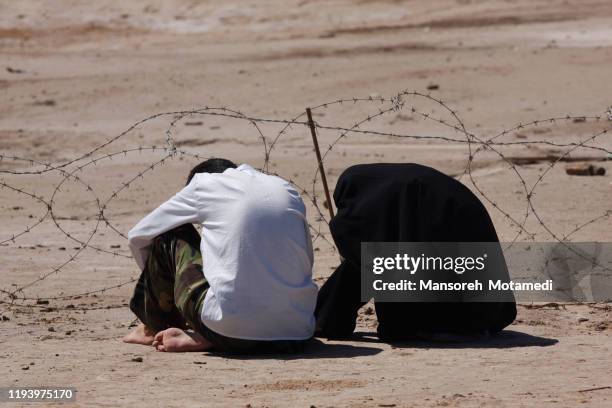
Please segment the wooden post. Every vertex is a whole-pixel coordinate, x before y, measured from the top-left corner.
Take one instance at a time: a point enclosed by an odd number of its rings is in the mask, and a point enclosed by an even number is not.
[[[316,155],[317,157],[319,170],[323,184],[325,194],[327,202],[327,206],[331,217],[332,219],[334,216],[333,206],[330,195],[325,172],[318,143],[316,132],[316,128],[313,120],[311,110],[310,108],[306,108],[306,111],[310,128]]]

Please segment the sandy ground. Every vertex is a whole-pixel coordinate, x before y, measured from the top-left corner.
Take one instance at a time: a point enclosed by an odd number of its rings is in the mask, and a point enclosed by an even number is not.
[[[132,284],[122,284],[138,275],[122,236],[143,215],[179,188],[195,158],[179,154],[132,182],[132,178],[163,158],[172,114],[151,119],[89,156],[63,168],[79,178],[67,179],[58,171],[19,176],[9,172],[38,171],[43,167],[10,156],[60,165],[83,155],[152,114],[204,107],[228,107],[255,118],[290,119],[303,113],[305,107],[343,98],[390,98],[405,89],[431,94],[455,110],[469,132],[484,140],[521,123],[553,117],[602,115],[601,119],[549,121],[509,132],[498,139],[509,142],[543,140],[559,144],[578,143],[612,126],[605,113],[612,104],[612,3],[594,0],[331,1],[202,2],[192,1],[2,1],[0,8],[0,180],[13,188],[0,189],[1,289],[11,291],[48,274],[19,295],[49,301],[28,308],[0,304],[1,386],[75,386],[78,390],[77,406],[151,406],[440,407],[610,406],[612,398],[612,311],[607,305],[520,306],[517,322],[492,342],[461,344],[410,343],[390,345],[377,342],[372,308],[363,309],[356,337],[348,342],[320,341],[302,356],[234,358],[203,353],[174,355],[119,342],[134,320],[127,307]],[[560,163],[549,170],[545,156],[564,154],[568,149],[545,144],[500,146],[503,157],[536,157],[512,169],[492,150],[474,156],[472,179],[463,174],[469,152],[465,143],[435,139],[404,139],[351,133],[332,148],[324,160],[332,188],[339,173],[349,164],[380,161],[409,161],[432,165],[483,192],[502,241],[515,239],[518,229],[505,215],[522,223],[535,240],[550,241],[568,234],[575,241],[612,241],[609,217],[604,217],[612,201],[611,162],[593,162],[608,171],[604,177],[570,177]],[[171,137],[186,154],[223,156],[258,166],[267,165],[261,136],[248,121],[223,116],[191,115],[173,125]],[[402,134],[466,138],[442,123],[459,123],[443,106],[422,97],[405,96],[403,109],[375,117],[359,128]],[[269,154],[268,169],[293,180],[311,195],[316,166],[308,129],[295,124],[280,136]],[[319,125],[349,127],[391,104],[367,101],[336,104],[314,110]],[[325,239],[329,232],[310,203],[309,221],[325,235],[315,239],[315,278],[320,285],[338,263],[338,255]],[[269,148],[284,124],[257,122]],[[577,148],[571,156],[595,160],[607,157],[603,151]],[[339,135],[338,131],[320,130],[321,146],[325,152]],[[527,206],[527,193],[515,171],[531,186],[546,172]],[[587,144],[611,150],[610,135],[604,134]],[[321,203],[321,182],[313,188]],[[109,224],[99,220],[101,209]],[[529,239],[525,230],[517,239]]]

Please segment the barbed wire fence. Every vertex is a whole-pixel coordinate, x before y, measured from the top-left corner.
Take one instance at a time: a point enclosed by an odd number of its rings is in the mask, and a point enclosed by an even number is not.
[[[132,258],[124,253],[96,245],[93,241],[104,227],[123,239],[128,239],[123,229],[111,220],[108,211],[111,204],[122,193],[169,161],[184,158],[204,160],[210,157],[182,149],[174,136],[177,124],[194,117],[215,117],[220,119],[241,121],[252,127],[253,133],[261,146],[263,157],[262,171],[283,177],[295,185],[315,212],[315,221],[309,225],[314,242],[320,240],[335,250],[328,228],[329,219],[321,207],[333,204],[321,201],[319,165],[313,157],[314,176],[307,186],[298,185],[294,178],[272,170],[271,162],[277,153],[280,141],[293,129],[302,129],[307,136],[309,123],[305,118],[305,112],[289,119],[275,119],[249,116],[239,111],[225,107],[207,107],[202,108],[158,113],[138,121],[122,132],[82,154],[61,163],[48,163],[29,158],[0,153],[0,164],[9,169],[0,168],[0,191],[9,191],[42,206],[43,213],[20,231],[6,236],[0,235],[0,245],[5,251],[49,220],[61,234],[74,243],[74,250],[66,259],[27,282],[10,288],[0,286],[0,303],[13,307],[50,308],[49,301],[66,301],[94,296],[132,284],[138,280],[135,276],[116,284],[73,294],[40,297],[28,294],[28,290],[61,273],[67,265],[77,263],[86,249],[110,257]],[[429,94],[412,91],[402,91],[389,98],[375,96],[334,100],[310,108],[315,113],[334,107],[362,105],[374,108],[374,112],[346,127],[314,122],[316,130],[337,134],[331,143],[322,149],[322,161],[324,165],[338,144],[352,136],[384,137],[396,140],[408,139],[429,142],[463,144],[467,150],[463,172],[454,176],[467,182],[484,201],[517,231],[510,242],[535,239],[535,233],[527,228],[527,221],[533,218],[538,226],[553,240],[561,243],[568,242],[572,236],[591,225],[609,220],[612,211],[608,209],[593,216],[567,233],[561,234],[546,223],[534,201],[536,190],[554,167],[567,160],[577,151],[587,151],[597,155],[591,157],[605,160],[612,157],[612,153],[608,145],[612,114],[608,111],[601,115],[589,116],[564,115],[522,123],[486,138],[468,130],[458,113],[443,101]],[[513,215],[480,184],[473,174],[475,159],[484,152],[490,152],[515,176],[520,186],[524,204],[524,213],[519,217]],[[160,158],[129,177],[104,197],[80,176],[83,171],[98,164],[147,152],[162,154]],[[72,181],[82,187],[95,204],[95,223],[84,239],[64,227],[57,213],[57,200],[63,186]],[[547,140],[503,140],[506,136],[547,124],[580,123],[600,123],[602,129],[580,140],[564,143]],[[454,136],[396,133],[366,128],[369,124],[386,115],[406,112],[413,117],[446,129]],[[535,182],[528,183],[514,160],[502,151],[505,147],[547,146],[561,151],[546,159],[549,163],[538,175]],[[164,146],[142,146],[120,149],[109,153],[103,151],[145,124],[157,119],[168,120]],[[37,194],[20,185],[6,181],[5,177],[33,175],[42,176],[55,173],[59,179],[47,196]],[[125,307],[125,303],[101,306],[83,305],[54,305],[53,310],[71,309],[86,310]],[[438,116],[417,107],[420,102],[434,105],[449,117]],[[270,137],[262,130],[262,124],[274,124],[280,126],[280,131]]]

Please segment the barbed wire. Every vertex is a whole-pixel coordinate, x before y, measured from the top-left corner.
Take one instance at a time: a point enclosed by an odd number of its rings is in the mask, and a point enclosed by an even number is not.
[[[319,165],[313,157],[313,177],[308,188],[300,186],[294,178],[270,168],[279,146],[280,141],[294,129],[303,129],[304,138],[309,125],[304,112],[289,119],[277,119],[249,116],[236,109],[206,106],[202,108],[157,113],[140,120],[115,136],[106,140],[87,151],[60,163],[51,163],[0,152],[0,173],[8,177],[57,175],[59,179],[47,196],[38,195],[22,186],[4,179],[0,179],[0,191],[8,191],[36,202],[45,211],[22,230],[0,238],[0,246],[9,247],[50,219],[58,232],[76,245],[66,259],[51,267],[37,277],[10,289],[0,288],[0,303],[12,307],[49,307],[38,303],[94,297],[136,282],[137,278],[131,277],[119,283],[78,293],[42,297],[27,294],[25,290],[30,290],[79,260],[84,251],[92,251],[103,256],[131,258],[129,254],[95,245],[94,240],[104,226],[123,240],[127,239],[125,228],[112,221],[108,213],[110,206],[120,195],[168,161],[187,158],[202,161],[211,156],[182,150],[174,135],[177,125],[191,117],[207,117],[245,122],[252,127],[255,142],[261,146],[263,158],[261,170],[284,178],[294,185],[315,212],[314,221],[308,224],[314,242],[320,240],[336,251],[328,229],[329,221],[321,207],[333,203],[321,202]],[[361,106],[372,109],[371,113],[347,126],[315,122],[316,131],[337,134],[323,151],[322,162],[326,163],[338,144],[352,136],[379,137],[465,145],[467,150],[464,170],[455,176],[460,179],[466,175],[476,193],[517,230],[510,242],[515,242],[522,238],[534,241],[536,233],[527,229],[527,222],[533,217],[535,223],[554,241],[565,243],[572,236],[591,225],[610,219],[610,208],[577,226],[565,234],[556,231],[547,224],[534,202],[535,191],[556,165],[569,159],[571,154],[580,149],[600,156],[588,156],[594,159],[606,159],[612,156],[609,147],[596,142],[609,134],[610,124],[606,124],[603,129],[581,140],[564,143],[548,140],[531,140],[509,141],[500,139],[545,124],[550,125],[587,122],[600,123],[612,120],[611,115],[577,116],[567,115],[521,123],[488,137],[469,131],[456,111],[445,102],[429,94],[413,91],[402,91],[391,97],[344,98],[322,103],[311,108],[314,114],[327,109]],[[520,186],[525,212],[518,218],[502,207],[479,183],[473,174],[476,157],[490,151],[516,178]],[[87,168],[116,159],[127,160],[133,155],[145,153],[160,154],[159,158],[134,173],[102,197],[82,175]],[[79,237],[65,226],[57,211],[59,194],[67,183],[74,183],[82,188],[94,205],[94,214],[88,218],[94,223],[89,231],[79,231]],[[564,149],[544,157],[549,163],[538,175],[532,184],[528,183],[513,158],[506,155],[502,149],[539,146]],[[407,113],[410,117],[449,131],[454,135],[387,132],[366,126],[390,114]],[[103,151],[147,123],[159,119],[168,119],[163,146],[139,146],[121,149],[108,153]],[[98,306],[84,305],[52,306],[54,310],[88,310],[126,307],[125,303],[114,305]],[[282,126],[273,137],[268,137],[262,128],[263,124]],[[429,104],[442,111],[442,116],[420,109],[418,103]]]

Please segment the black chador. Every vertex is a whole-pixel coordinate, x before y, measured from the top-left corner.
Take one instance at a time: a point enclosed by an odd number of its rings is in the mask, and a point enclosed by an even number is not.
[[[368,164],[349,167],[340,177],[334,192],[334,198],[338,211],[330,224],[331,233],[343,260],[320,290],[316,310],[318,336],[332,338],[343,338],[351,335],[355,328],[357,312],[363,305],[360,294],[360,258],[361,242],[498,242],[496,231],[484,206],[470,190],[458,181],[434,169],[416,164]],[[443,333],[474,334],[499,332],[516,318],[516,306],[514,302],[458,302],[400,303],[375,302],[379,338],[388,341],[414,338],[418,333]],[[507,276],[507,269],[502,272]]]

